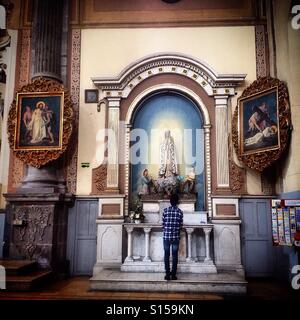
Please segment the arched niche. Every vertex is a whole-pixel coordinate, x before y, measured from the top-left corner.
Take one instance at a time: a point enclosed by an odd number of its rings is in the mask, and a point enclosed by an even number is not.
[[[180,93],[193,100],[197,105],[203,117],[205,160],[206,208],[210,217],[212,213],[211,191],[212,181],[211,148],[214,147],[216,155],[215,163],[216,173],[216,185],[220,188],[229,188],[229,177],[227,127],[227,111],[228,97],[235,95],[235,87],[245,80],[246,74],[219,74],[209,66],[200,60],[184,55],[176,53],[163,53],[149,56],[132,63],[121,72],[118,76],[109,78],[97,77],[92,78],[94,85],[99,88],[100,100],[105,99],[107,103],[107,128],[115,131],[114,145],[109,145],[108,160],[106,171],[106,188],[111,192],[119,192],[120,181],[124,181],[124,194],[128,196],[130,183],[129,150],[130,131],[132,126],[132,118],[141,101],[150,95],[163,90],[173,90]],[[157,84],[144,87],[146,83],[151,83],[151,79],[162,77],[163,75],[186,79],[195,85],[188,86],[170,81],[162,81]],[[203,100],[192,87],[199,86],[206,96],[214,100],[214,119],[211,119],[207,108]],[[120,132],[120,121],[124,121],[126,127],[124,134]],[[212,142],[210,132],[213,123],[215,132],[214,138]],[[124,154],[120,154],[119,145],[124,145]],[[123,167],[118,164],[121,157],[125,159]],[[125,202],[125,211],[128,210],[128,197]],[[144,90],[136,90],[142,86]],[[102,170],[100,166],[97,170]]]

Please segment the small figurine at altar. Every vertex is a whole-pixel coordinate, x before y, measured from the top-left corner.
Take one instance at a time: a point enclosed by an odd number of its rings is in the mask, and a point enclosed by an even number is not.
[[[148,169],[144,169],[142,173],[142,175],[140,179],[140,183],[139,194],[142,195],[147,195],[153,192],[151,191],[157,192],[153,179],[149,176]]]
[[[182,189],[184,193],[194,193],[195,191],[195,180],[196,176],[195,169],[196,168],[192,167],[189,172],[183,184]]]

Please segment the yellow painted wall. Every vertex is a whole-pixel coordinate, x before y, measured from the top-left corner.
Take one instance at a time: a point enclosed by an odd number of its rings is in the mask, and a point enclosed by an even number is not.
[[[293,129],[291,141],[288,154],[282,162],[283,178],[283,190],[279,191],[284,192],[300,191],[300,104],[300,30],[294,30],[291,25],[290,5],[290,1],[284,1],[276,0],[274,3],[274,16],[275,32],[277,68],[277,77],[281,80],[287,83],[289,93],[291,109]]]
[[[120,29],[82,29],[81,50],[81,67],[80,84],[81,88],[80,105],[79,134],[78,176],[77,194],[89,194],[91,190],[91,169],[101,164],[103,151],[103,135],[101,131],[104,127],[104,120],[105,114],[104,109],[98,114],[95,104],[84,104],[84,89],[94,88],[90,77],[109,77],[118,75],[129,64],[148,55],[163,52],[174,52],[192,56],[206,63],[219,73],[247,73],[245,86],[249,85],[256,77],[255,46],[254,26],[247,27],[210,27],[188,28],[152,28]],[[90,168],[81,168],[81,162],[91,162]],[[233,108],[236,104],[236,96],[230,101]],[[239,95],[244,88],[239,88]]]

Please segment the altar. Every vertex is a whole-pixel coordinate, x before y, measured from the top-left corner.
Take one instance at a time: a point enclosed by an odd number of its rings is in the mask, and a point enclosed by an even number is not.
[[[244,75],[218,75],[200,62],[189,58],[170,54],[149,57],[130,66],[117,79],[93,78],[94,84],[99,88],[100,98],[105,99],[107,110],[108,145],[107,162],[94,169],[92,173],[93,187],[98,191],[99,209],[97,220],[97,260],[94,266],[91,281],[91,288],[99,290],[167,290],[171,289],[178,291],[191,290],[241,292],[245,291],[244,269],[241,263],[240,236],[239,201],[230,191],[227,136],[223,132],[227,117],[225,112],[229,97],[234,95],[236,85],[244,80]],[[179,248],[177,285],[164,283],[164,256],[162,226],[162,214],[164,209],[170,205],[169,200],[172,193],[179,194],[179,207],[182,211],[184,218]],[[105,184],[100,183],[100,177],[105,177]],[[191,85],[190,81],[195,81],[195,87]],[[156,279],[156,286],[151,280]]]
[[[124,223],[123,226],[127,234],[127,255],[121,267],[121,271],[130,272],[164,272],[164,256],[162,226],[162,214],[164,209],[170,205],[168,200],[160,199],[162,200],[148,200],[143,202],[143,211],[146,219],[141,223]],[[189,199],[180,201],[179,208],[184,212],[183,219],[183,225],[179,250],[178,272],[205,273],[216,273],[217,271],[212,258],[212,246],[211,239],[213,228],[212,224],[207,223],[207,212],[195,212],[195,199]]]

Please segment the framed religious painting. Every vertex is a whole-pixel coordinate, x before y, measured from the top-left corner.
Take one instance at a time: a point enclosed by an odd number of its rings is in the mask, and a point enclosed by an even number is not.
[[[17,113],[15,130],[15,141],[14,150],[41,150],[56,149],[60,150],[62,147],[63,125],[64,103],[64,92],[46,93],[35,92],[31,93],[17,93],[16,113]]]
[[[85,89],[85,103],[98,103],[99,98],[98,100],[99,93],[97,89]]]
[[[272,150],[280,148],[280,139],[278,126],[279,124],[278,101],[278,87],[274,87],[239,100],[239,112],[240,134],[240,151],[241,155],[267,151],[268,150]]]
[[[292,127],[291,122],[289,99],[286,85],[278,79],[269,77],[263,77],[253,82],[250,86],[245,89],[240,97],[232,119],[232,137],[233,143],[238,159],[243,162],[249,167],[258,171],[262,171],[269,166],[280,157],[287,147]]]
[[[8,139],[10,147],[13,151],[15,156],[28,165],[38,168],[46,164],[59,158],[67,149],[71,135],[72,135],[74,116],[71,98],[68,92],[60,82],[42,77],[38,77],[31,82],[24,86],[17,92],[16,96],[11,105],[8,116],[7,125]]]

